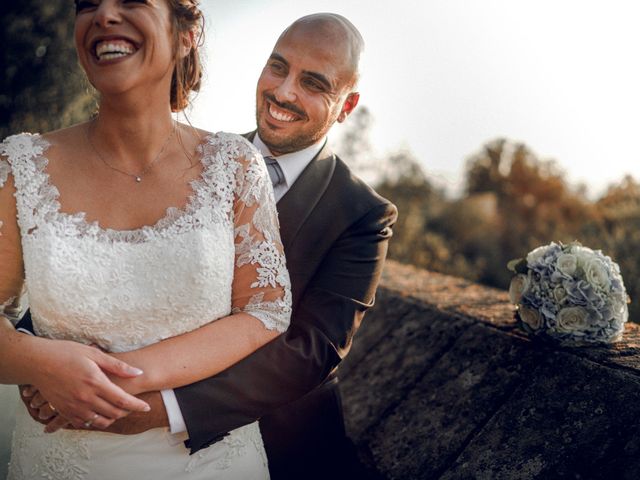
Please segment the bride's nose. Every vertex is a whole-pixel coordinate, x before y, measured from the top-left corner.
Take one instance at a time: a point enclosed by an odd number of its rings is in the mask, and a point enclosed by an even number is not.
[[[95,11],[93,21],[95,25],[104,28],[115,25],[121,22],[120,2],[116,0],[103,0],[99,5]]]

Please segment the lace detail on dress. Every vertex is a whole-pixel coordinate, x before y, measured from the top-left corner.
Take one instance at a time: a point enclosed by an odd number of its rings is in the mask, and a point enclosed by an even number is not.
[[[275,204],[272,187],[263,160],[253,146],[246,144],[252,148],[242,154],[249,160],[243,176],[238,178],[236,194],[239,199],[235,209],[236,265],[238,271],[242,272],[242,267],[250,265],[254,274],[249,288],[258,291],[242,297],[235,295],[232,312],[244,311],[256,317],[268,328],[283,332],[288,326],[291,310],[291,299],[290,282],[285,260],[283,247],[280,241],[277,210],[268,206]],[[241,292],[248,292],[245,287]]]
[[[264,471],[268,472],[268,466],[267,459],[257,421],[234,430],[223,439],[216,443],[219,447],[224,445],[224,453],[220,455],[209,449],[200,450],[191,456],[189,461],[186,466],[185,471],[190,473],[200,470],[205,465],[210,465],[217,470],[229,470],[234,466],[234,462],[239,458],[247,454],[249,450],[255,451]]]
[[[0,158],[0,188],[2,188],[6,182],[8,178],[8,176],[11,171],[10,165],[9,165],[7,161]],[[0,154],[4,154],[3,153],[0,149]]]
[[[25,456],[13,456],[9,467],[8,480],[21,480],[27,478],[40,478],[50,480],[82,480],[88,473],[87,463],[90,458],[90,450],[87,442],[88,432],[65,430],[61,430],[53,434],[44,434],[42,425],[28,418],[19,418],[19,426],[14,433],[11,451],[27,453]],[[48,441],[43,451],[33,451],[33,442],[45,436]]]

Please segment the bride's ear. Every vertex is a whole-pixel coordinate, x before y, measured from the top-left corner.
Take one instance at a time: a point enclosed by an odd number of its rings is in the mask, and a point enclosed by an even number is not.
[[[178,55],[180,59],[187,57],[195,45],[196,38],[194,30],[186,30],[188,31],[181,32],[179,36]]]

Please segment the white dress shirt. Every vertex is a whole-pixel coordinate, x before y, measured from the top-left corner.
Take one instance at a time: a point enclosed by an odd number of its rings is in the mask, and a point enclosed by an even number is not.
[[[285,178],[285,182],[281,183],[274,188],[274,195],[277,203],[295,182],[309,163],[320,151],[324,146],[326,142],[326,136],[316,143],[299,151],[278,156],[274,156],[256,133],[254,137],[253,144],[263,156],[270,156],[276,159],[282,170]],[[161,390],[162,397],[168,417],[171,434],[182,434],[187,431],[186,425],[176,397],[173,389]],[[182,440],[182,435],[181,437],[175,440]]]

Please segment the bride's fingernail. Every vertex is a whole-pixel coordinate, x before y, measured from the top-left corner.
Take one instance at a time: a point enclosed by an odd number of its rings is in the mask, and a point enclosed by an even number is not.
[[[131,369],[130,369],[132,373],[133,374],[137,376],[142,375],[144,373],[143,370],[139,369],[140,368],[131,367]]]

